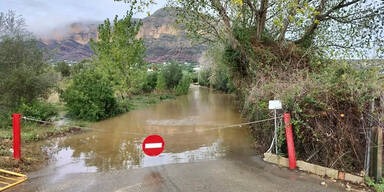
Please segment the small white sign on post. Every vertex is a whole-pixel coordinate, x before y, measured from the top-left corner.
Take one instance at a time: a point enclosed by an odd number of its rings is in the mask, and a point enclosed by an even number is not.
[[[276,109],[274,110],[278,109],[282,109],[282,104],[280,100],[270,100],[269,103],[269,109]]]
[[[270,100],[269,102],[269,106],[267,107],[271,110],[274,110],[274,121],[275,127],[274,136],[270,149],[268,151],[272,150],[273,144],[275,145],[275,151],[277,155],[278,153],[278,146],[277,137],[278,133],[277,120],[277,111],[278,109],[282,109],[282,104],[280,100]]]

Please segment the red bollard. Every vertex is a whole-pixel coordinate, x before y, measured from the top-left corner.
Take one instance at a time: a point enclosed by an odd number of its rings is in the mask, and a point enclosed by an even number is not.
[[[289,113],[284,113],[284,119],[286,134],[286,138],[288,150],[289,164],[289,169],[295,169],[296,167],[296,162],[294,145],[292,129],[292,126],[290,120],[291,118]]]
[[[13,142],[14,158],[18,160],[20,160],[21,156],[21,144],[20,127],[20,123],[21,115],[19,114],[13,114]]]

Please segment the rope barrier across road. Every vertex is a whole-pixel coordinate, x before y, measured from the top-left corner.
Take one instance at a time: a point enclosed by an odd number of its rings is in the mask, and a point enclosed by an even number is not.
[[[201,131],[208,131],[224,129],[231,128],[240,128],[246,125],[248,125],[260,123],[268,121],[274,120],[275,118],[267,118],[269,119],[265,119],[248,122],[235,124],[225,125],[219,125],[216,127],[209,128],[198,130]],[[87,130],[92,130],[100,132],[108,132],[101,129],[95,128],[87,127],[72,125],[61,125],[57,127],[61,127],[76,128]],[[56,122],[52,121],[44,121],[29,117],[22,117],[22,119],[35,122],[46,124],[53,124]],[[134,135],[143,136],[147,136],[148,134],[125,131],[122,131],[121,134]],[[188,132],[176,133],[177,134],[182,134],[191,133],[195,131],[186,131]],[[280,119],[283,117],[281,116],[280,116],[276,119]]]

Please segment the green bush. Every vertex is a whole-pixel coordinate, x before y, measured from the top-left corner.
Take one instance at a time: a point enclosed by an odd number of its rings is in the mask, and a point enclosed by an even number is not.
[[[198,73],[194,72],[191,73],[191,78],[193,83],[198,83]]]
[[[67,77],[71,75],[71,66],[67,63],[63,61],[61,62],[56,63],[56,64],[54,68],[56,71],[61,73],[62,77]]]
[[[171,90],[176,87],[179,83],[183,76],[182,70],[182,66],[176,62],[174,61],[170,62],[172,63],[167,64],[162,68],[161,73],[165,80],[166,86],[169,90]]]
[[[221,91],[228,92],[233,92],[234,90],[234,86],[231,79],[228,71],[224,69],[218,68],[216,70],[215,68],[214,74],[215,74],[211,80],[211,83],[213,87],[214,88]]]
[[[156,89],[159,91],[165,91],[167,88],[165,77],[161,74],[163,73],[159,73],[157,81]]]
[[[198,81],[199,85],[206,86],[210,86],[210,81],[209,79],[212,73],[211,69],[209,68],[204,68],[199,72],[198,77]]]
[[[178,96],[180,95],[184,95],[188,93],[189,88],[192,81],[189,75],[187,74],[185,74],[181,80],[175,88],[174,90],[176,95]]]
[[[367,176],[365,178],[366,184],[370,187],[374,188],[376,190],[374,191],[380,192],[384,192],[384,178],[380,179],[382,180],[378,182],[376,182],[371,178]]]
[[[145,82],[143,85],[142,90],[147,93],[149,93],[153,91],[156,87],[157,85],[158,73],[156,72],[150,72],[146,75]]]
[[[116,114],[120,111],[116,100],[114,96],[114,92],[110,81],[106,78],[104,74],[99,71],[95,69],[90,68],[80,72],[74,76],[72,81],[70,83],[69,87],[65,90],[61,96],[66,103],[68,110],[70,115],[80,119],[95,121],[107,118]]]
[[[44,120],[49,120],[50,117],[55,116],[58,114],[58,109],[53,105],[39,100],[35,100],[31,102],[30,103],[22,102],[22,104],[18,107],[17,112],[22,114],[22,116],[31,117],[37,119]]]
[[[12,126],[12,116],[11,112],[7,111],[0,111],[0,129],[11,128]]]
[[[71,68],[70,74],[73,75],[80,72],[81,71],[92,65],[91,60],[87,59],[85,59],[81,61],[72,65]]]

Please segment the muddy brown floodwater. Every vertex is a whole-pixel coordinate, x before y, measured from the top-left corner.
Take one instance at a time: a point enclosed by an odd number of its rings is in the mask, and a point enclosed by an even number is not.
[[[193,86],[188,95],[177,97],[176,99],[142,109],[129,112],[122,115],[99,122],[92,125],[95,130],[82,134],[51,140],[45,145],[45,149],[51,154],[52,159],[46,167],[40,170],[47,173],[51,172],[56,174],[49,178],[53,181],[70,173],[95,172],[100,172],[177,163],[182,163],[221,158],[230,155],[247,155],[251,153],[250,144],[251,140],[246,125],[240,128],[214,129],[222,126],[244,122],[237,109],[232,95],[220,93],[201,87]],[[157,134],[163,137],[165,142],[165,151],[157,157],[150,157],[145,155],[142,150],[142,141],[150,134]]]
[[[231,95],[218,93],[205,88],[193,86],[188,95],[177,97],[176,99],[131,112],[100,122],[93,125],[94,130],[81,134],[51,140],[44,143],[44,148],[52,157],[47,166],[35,172],[28,174],[30,180],[11,189],[10,192],[79,192],[83,191],[102,192],[135,192],[139,191],[152,192],[163,192],[216,191],[225,192],[242,191],[246,192],[263,191],[271,192],[280,191],[344,191],[340,185],[328,182],[327,187],[320,185],[321,179],[307,174],[293,171],[284,170],[266,163],[256,156],[254,151],[250,148],[252,140],[247,126],[233,128],[219,129],[215,128],[243,122]],[[165,143],[165,151],[157,157],[150,157],[143,154],[141,146],[145,136],[156,134],[163,136]]]

